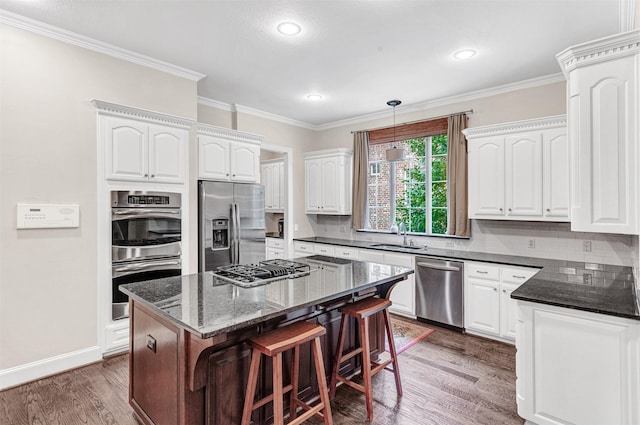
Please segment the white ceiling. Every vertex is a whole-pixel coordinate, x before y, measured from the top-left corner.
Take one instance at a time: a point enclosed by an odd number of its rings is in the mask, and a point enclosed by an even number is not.
[[[403,106],[433,101],[475,91],[559,73],[555,55],[568,46],[620,32],[628,0],[220,0],[148,0],[144,1],[72,0],[0,0],[0,8],[207,75],[198,84],[198,95],[225,103],[240,105],[314,125],[320,125],[387,110],[386,101],[397,98],[403,101]],[[302,25],[302,33],[295,37],[280,35],[274,28],[285,19]],[[452,52],[463,48],[475,48],[478,54],[467,62],[452,59]],[[325,98],[313,103],[305,98],[308,93],[321,93]]]

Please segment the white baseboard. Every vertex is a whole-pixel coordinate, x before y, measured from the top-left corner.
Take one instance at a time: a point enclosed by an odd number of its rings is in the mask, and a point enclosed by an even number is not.
[[[19,385],[28,382],[36,380],[68,370],[82,366],[102,360],[102,350],[100,346],[94,346],[33,362],[11,368],[0,370],[0,390]]]

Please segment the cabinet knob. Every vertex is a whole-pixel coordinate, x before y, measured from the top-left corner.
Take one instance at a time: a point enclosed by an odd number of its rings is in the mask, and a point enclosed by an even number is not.
[[[144,174],[144,177],[147,178],[148,176],[148,174]]]
[[[503,208],[499,208],[499,211],[502,212],[503,210]]]
[[[236,174],[233,174],[233,177],[236,177]]]
[[[226,173],[226,176],[229,176],[229,173]]]
[[[510,212],[513,210],[510,208],[507,210]]]
[[[497,288],[493,288],[494,292],[497,292]]]
[[[545,210],[548,212],[550,212],[550,209],[548,208]]]
[[[154,178],[155,178],[155,175],[153,174],[149,177]]]
[[[504,289],[501,291],[504,293],[506,293],[506,290]]]

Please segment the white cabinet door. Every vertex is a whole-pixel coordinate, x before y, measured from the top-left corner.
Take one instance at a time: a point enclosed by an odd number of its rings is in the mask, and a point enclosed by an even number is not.
[[[285,170],[285,166],[284,161],[278,163],[278,188],[279,210],[285,211],[284,210],[286,203],[286,193],[285,186],[286,188]]]
[[[633,234],[638,234],[637,192],[638,188],[638,163],[637,152],[639,113],[637,109],[639,95],[638,54],[596,63],[571,71],[569,78],[569,98],[568,109],[570,148],[570,157],[572,161],[571,192],[571,222],[573,231]],[[603,52],[616,52],[618,48],[613,45],[603,47]],[[621,49],[627,49],[630,44],[625,44]]]
[[[188,132],[185,130],[174,129],[155,125],[149,125],[149,179],[154,182],[181,183],[185,180],[185,153],[188,140]]]
[[[270,212],[282,212],[284,208],[284,164],[282,160],[278,162],[263,162],[261,176],[261,181],[265,188],[265,211]]]
[[[469,141],[468,147],[469,183],[469,218],[477,218],[504,217],[504,211],[504,137],[493,137]]]
[[[500,307],[499,282],[468,277],[465,296],[467,298],[466,307],[466,314],[465,327],[471,329],[498,336],[500,333]]]
[[[336,158],[321,159],[321,170],[322,182],[321,187],[322,195],[322,200],[321,209],[323,213],[338,213],[340,206],[340,200],[339,195],[342,189],[338,187],[339,181],[338,172],[339,174],[338,159]]]
[[[199,159],[199,178],[225,181],[229,181],[231,177],[229,157],[230,153],[230,141],[207,135],[198,135],[199,149],[198,155]]]
[[[144,181],[148,181],[148,125],[132,120],[113,117],[104,117],[106,144],[108,151],[107,156],[106,175],[108,179],[117,180]]]
[[[505,138],[505,188],[507,215],[512,216],[525,216],[535,218],[542,217],[542,134],[538,132],[520,134],[509,136]],[[494,149],[493,145],[484,148],[490,152]]]
[[[401,281],[396,284],[391,293],[390,299],[393,303],[389,310],[395,313],[415,318],[415,275],[411,273],[406,280]],[[384,253],[384,260],[385,264],[405,267],[414,269],[414,255],[407,255],[391,253]]]
[[[315,213],[319,212],[321,208],[322,198],[321,190],[322,186],[322,168],[321,170],[322,161],[318,159],[319,160],[305,160],[305,213]]]
[[[260,154],[260,150],[259,146],[253,144],[237,142],[230,143],[230,164],[231,180],[239,182],[259,182]]]
[[[634,425],[640,422],[640,322],[617,317],[546,305],[517,301],[518,319],[516,365],[518,414],[528,422],[540,425],[575,424],[609,424]]]
[[[566,129],[554,129],[543,132],[543,192],[544,196],[543,203],[543,213],[546,218],[552,219],[558,221],[569,221],[569,154],[568,141]]]
[[[267,247],[266,250],[266,258],[267,260],[276,259],[282,259],[285,257],[284,252],[284,250],[276,248]]]
[[[500,294],[500,336],[515,341],[516,335],[516,321],[517,323],[516,300],[510,298],[512,292],[519,287],[519,285],[502,282]]]

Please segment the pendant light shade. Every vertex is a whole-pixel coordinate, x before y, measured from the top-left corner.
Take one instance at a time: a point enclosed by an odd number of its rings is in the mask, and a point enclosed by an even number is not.
[[[404,149],[398,149],[396,145],[396,133],[395,110],[396,106],[401,104],[401,100],[390,100],[386,104],[393,107],[393,144],[392,148],[386,150],[385,155],[387,161],[392,162],[404,161]]]

